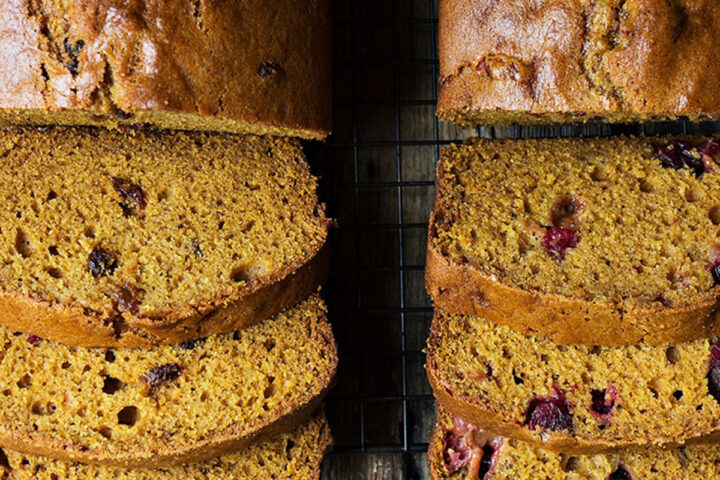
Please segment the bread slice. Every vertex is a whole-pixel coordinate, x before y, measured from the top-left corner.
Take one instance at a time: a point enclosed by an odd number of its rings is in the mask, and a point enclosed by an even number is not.
[[[331,0],[304,2],[285,0],[214,1],[156,0],[129,2],[122,0],[87,0],[79,3],[62,0],[9,0],[0,2],[0,22],[3,26],[0,47],[0,125],[101,125],[111,127],[146,124],[162,129],[207,130],[323,139],[330,133],[332,121],[331,98]]]
[[[430,474],[433,480],[614,480],[654,480],[720,478],[720,447],[716,445],[696,445],[667,450],[657,449],[642,451],[582,456],[555,453],[540,449],[535,449],[523,442],[489,434],[438,408],[436,423],[429,446],[428,458]]]
[[[171,344],[240,329],[284,310],[312,294],[327,275],[328,257],[323,249],[330,223],[316,195],[316,178],[312,176],[297,141],[267,137],[193,133],[53,128],[41,131],[17,129],[0,132],[0,175],[4,178],[0,199],[4,207],[0,213],[0,325],[70,345],[111,347]]]
[[[720,333],[720,164],[720,145],[705,137],[665,138],[620,137],[583,139],[481,140],[445,149],[438,167],[437,195],[429,232],[426,277],[427,287],[437,306],[452,313],[481,316],[524,333],[550,337],[557,343],[598,345],[661,344],[689,341]]]
[[[77,462],[133,468],[149,468],[198,462],[238,450],[255,441],[288,430],[308,418],[317,407],[328,388],[336,371],[337,353],[331,329],[325,317],[325,306],[316,294],[293,308],[246,330],[173,346],[159,346],[149,350],[123,348],[111,350],[70,347],[0,328],[0,342],[4,346],[0,367],[0,447],[24,453]]]
[[[263,480],[267,479],[284,480],[316,480],[320,478],[320,468],[324,453],[330,448],[332,441],[325,414],[321,410],[305,423],[288,432],[254,444],[238,452],[227,454],[221,457],[197,463],[157,469],[124,469],[119,467],[99,466],[59,461],[48,458],[21,454],[10,450],[0,451],[0,477],[6,480],[100,480],[114,479],[121,480],[205,480],[210,478],[220,480]]]
[[[705,0],[685,0],[678,2],[663,0],[622,1],[618,0],[569,2],[546,0],[441,0],[439,19],[439,54],[440,84],[437,113],[441,118],[471,129],[479,125],[538,124],[542,125],[588,122],[642,122],[677,119],[684,115],[693,121],[716,118],[720,115],[720,34],[710,26],[720,23],[720,13],[715,3]]]
[[[708,441],[720,437],[720,345],[718,337],[681,344],[658,346],[641,345],[617,347],[557,346],[550,339],[522,335],[479,317],[452,315],[436,309],[427,349],[426,371],[438,403],[452,413],[483,429],[556,451],[575,453],[594,453],[632,447],[668,447],[694,441]]]

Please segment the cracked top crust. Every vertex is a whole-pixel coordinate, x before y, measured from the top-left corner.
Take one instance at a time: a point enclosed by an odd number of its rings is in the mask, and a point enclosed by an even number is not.
[[[443,0],[441,4],[439,46],[441,88],[438,103],[438,115],[470,128],[479,124],[540,123],[595,121],[629,121],[676,118],[684,115],[692,119],[713,118],[720,114],[720,32],[715,27],[720,20],[720,9],[714,0]]]
[[[331,128],[331,102],[330,4],[329,0],[295,1],[173,0],[78,0],[8,0],[0,4],[0,85],[0,125],[61,123],[86,125],[149,124],[163,128],[223,131],[319,138],[327,137]]]

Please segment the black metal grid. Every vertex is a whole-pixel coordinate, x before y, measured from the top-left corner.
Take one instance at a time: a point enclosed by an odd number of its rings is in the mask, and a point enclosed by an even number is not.
[[[487,137],[588,136],[704,132],[717,130],[718,124],[691,125],[683,122],[641,125],[484,128],[466,132],[437,120],[433,112],[437,97],[437,75],[436,37],[438,0],[334,0],[335,132],[327,144],[310,146],[309,155],[322,179],[321,194],[338,226],[332,234],[333,270],[325,292],[340,351],[339,381],[327,400],[327,409],[336,442],[334,453],[403,453],[410,458],[407,478],[423,478],[424,453],[432,428],[434,402],[424,374],[424,345],[432,315],[431,303],[425,292],[423,277],[427,220],[434,196],[435,166],[442,146],[474,134]]]

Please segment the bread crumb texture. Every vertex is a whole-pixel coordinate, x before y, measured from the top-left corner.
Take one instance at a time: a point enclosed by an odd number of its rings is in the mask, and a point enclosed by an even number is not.
[[[211,458],[239,445],[238,440],[249,439],[280,421],[290,429],[295,414],[310,403],[318,403],[335,373],[337,354],[330,327],[325,318],[325,306],[316,294],[288,311],[269,320],[233,334],[223,334],[175,346],[162,346],[150,349],[90,349],[70,347],[1,329],[0,384],[0,445],[12,450],[76,461],[148,468]]]
[[[279,281],[313,258],[325,243],[329,222],[316,196],[317,183],[304,160],[300,146],[294,140],[175,132],[114,132],[101,130],[59,128],[43,130],[8,130],[0,133],[0,174],[4,179],[0,200],[4,206],[0,215],[0,287],[6,296],[27,298],[40,304],[81,308],[88,318],[99,317],[101,322],[122,316],[149,319],[178,318],[207,314],[216,308],[238,300],[261,287]]]
[[[701,138],[686,139],[690,155],[702,162],[703,155],[709,158],[709,168],[700,173],[684,164],[678,170],[664,165],[658,153],[671,139],[622,137],[603,139],[566,139],[495,141],[480,140],[468,145],[450,147],[444,151],[438,172],[439,182],[431,244],[454,262],[471,264],[498,281],[514,285],[524,290],[548,293],[581,300],[610,302],[619,306],[641,306],[687,308],[717,296],[720,278],[712,271],[720,258],[720,166],[716,162],[718,157],[701,154],[698,147],[711,139]],[[570,238],[555,237],[556,233],[566,233]]]
[[[203,462],[168,468],[130,470],[121,468],[65,462],[43,457],[22,454],[8,450],[0,455],[0,471],[4,480],[83,480],[90,479],[105,480],[109,478],[121,480],[198,480],[215,479],[220,480],[259,479],[315,480],[319,478],[323,455],[332,442],[327,421],[323,413],[317,413],[311,420],[289,432],[252,445],[239,452],[229,454]]]
[[[656,446],[680,444],[699,437],[715,434],[720,430],[717,419],[720,412],[720,347],[715,338],[674,345],[605,347],[556,345],[548,339],[519,334],[506,327],[496,325],[479,317],[452,315],[436,310],[428,346],[428,374],[441,405],[479,427],[560,451],[593,453],[629,446]]]

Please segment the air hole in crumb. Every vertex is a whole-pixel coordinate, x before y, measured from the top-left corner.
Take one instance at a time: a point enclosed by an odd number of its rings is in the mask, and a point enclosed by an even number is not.
[[[607,168],[603,165],[597,165],[591,174],[591,179],[595,181],[600,181],[604,180],[607,176],[608,172]]]
[[[602,347],[598,346],[592,346],[590,350],[590,354],[594,355],[598,355],[601,354],[602,350]]]
[[[18,229],[16,233],[15,244],[15,248],[18,254],[20,254],[23,258],[27,258],[32,256],[32,246],[28,237],[26,233],[22,229]]]
[[[46,201],[50,201],[55,199],[59,196],[57,194],[54,190],[50,190],[46,198]]]
[[[203,392],[200,397],[200,400],[203,402],[207,401],[209,397],[209,396],[207,392]]]
[[[671,346],[667,348],[666,353],[667,360],[672,364],[676,364],[680,361],[681,357],[679,350],[675,347]]]
[[[61,368],[66,370],[66,369],[70,368],[71,364],[70,362],[66,361],[65,361],[61,364]]]
[[[641,179],[640,181],[640,185],[639,187],[642,192],[647,193],[651,193],[654,191],[654,187],[652,183],[647,179]]]
[[[685,194],[686,200],[691,203],[697,202],[698,201],[702,199],[702,192],[696,189],[690,189],[685,192]]]
[[[51,415],[55,412],[56,408],[54,404],[50,403],[46,404],[42,404],[41,402],[35,402],[31,407],[31,411],[33,414],[42,416]]]
[[[85,237],[92,239],[96,238],[95,237],[95,230],[94,228],[89,226],[85,228],[84,233]]]
[[[17,383],[18,388],[22,389],[27,388],[32,385],[32,379],[30,375],[29,374],[25,374]]]
[[[109,363],[113,363],[114,362],[116,358],[114,352],[111,350],[107,350],[105,353],[105,361]]]
[[[103,384],[103,392],[111,395],[117,392],[124,386],[123,382],[116,378],[109,376],[105,376]]]
[[[111,439],[112,435],[112,430],[108,427],[101,427],[98,431],[103,437],[107,439]]]
[[[267,351],[269,352],[273,350],[276,344],[274,339],[269,339],[265,341],[264,345]]]
[[[271,384],[265,389],[263,393],[265,398],[268,399],[274,395],[276,395],[275,394],[277,390],[275,386],[276,385]]]
[[[57,279],[61,279],[63,276],[62,272],[60,269],[53,267],[49,268],[47,268],[46,271],[50,277]]]
[[[48,249],[48,251],[51,256],[55,256],[59,255],[59,252],[57,246],[49,246]]]
[[[709,214],[711,221],[714,225],[720,225],[720,206],[715,206],[710,209],[710,213]]]
[[[135,406],[130,406],[122,409],[118,414],[118,423],[122,425],[130,426],[134,426],[137,421],[138,417],[138,410]]]
[[[563,467],[566,472],[570,472],[578,470],[580,466],[578,458],[574,456],[569,456]]]
[[[0,450],[0,466],[1,466],[8,470],[12,470],[9,464],[9,461],[5,453],[1,448]]]
[[[681,390],[675,390],[677,391],[673,392],[673,396],[677,401],[681,400],[684,395],[684,392]]]
[[[234,268],[231,272],[230,279],[235,282],[249,281],[251,277],[247,266],[240,266]]]

